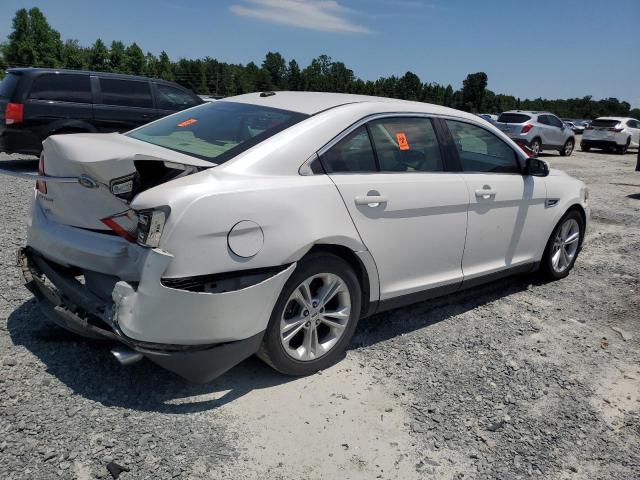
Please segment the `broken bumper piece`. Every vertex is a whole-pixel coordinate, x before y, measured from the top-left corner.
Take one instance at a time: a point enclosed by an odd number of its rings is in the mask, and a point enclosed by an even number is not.
[[[296,264],[289,266],[263,281],[237,291],[220,293],[200,293],[169,288],[161,284],[160,277],[171,256],[161,251],[155,252],[159,257],[155,260],[148,258],[139,284],[134,286],[126,282],[117,282],[113,290],[113,301],[106,301],[91,291],[76,278],[77,272],[46,259],[28,247],[18,252],[18,263],[22,270],[26,286],[36,297],[43,312],[50,319],[61,326],[82,335],[116,341],[141,354],[160,366],[192,382],[202,383],[210,381],[253,354],[259,349],[275,300]],[[179,341],[166,341],[174,333]],[[197,338],[204,339],[197,344]]]

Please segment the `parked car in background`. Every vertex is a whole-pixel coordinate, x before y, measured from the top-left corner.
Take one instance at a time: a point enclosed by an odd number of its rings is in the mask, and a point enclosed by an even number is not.
[[[496,126],[517,143],[531,149],[535,155],[545,150],[556,150],[563,156],[569,156],[573,151],[575,144],[574,132],[561,120],[555,115],[549,112],[515,110],[502,113],[497,119]]]
[[[486,120],[492,124],[496,124],[495,123],[498,118],[498,115],[492,114],[478,114],[478,116]]]
[[[563,122],[576,134],[582,134],[585,128],[585,125],[579,120],[571,120],[563,119]]]
[[[201,99],[190,91],[172,82],[144,77],[111,73],[37,68],[15,68],[7,70],[7,74],[0,84],[0,150],[9,153],[39,154],[42,148],[42,141],[52,134],[68,133],[123,132],[170,114],[202,103]]]
[[[143,356],[193,381],[207,381],[254,353],[280,372],[291,375],[309,374],[328,367],[342,355],[361,317],[511,275],[541,269],[550,280],[568,276],[579,253],[590,213],[586,185],[561,172],[551,171],[545,161],[528,157],[505,135],[473,114],[425,103],[355,95],[302,92],[270,92],[237,96],[195,107],[124,134],[55,135],[45,141],[41,163],[46,175],[38,177],[27,241],[19,257],[28,286],[52,320],[77,333],[107,338],[122,344],[116,352],[124,364]]]
[[[640,143],[640,121],[632,118],[620,117],[600,117],[592,121],[590,126],[585,129],[581,143],[581,149],[588,152],[592,148],[598,148],[610,151],[614,151],[619,154],[625,154],[630,147],[638,148]]]

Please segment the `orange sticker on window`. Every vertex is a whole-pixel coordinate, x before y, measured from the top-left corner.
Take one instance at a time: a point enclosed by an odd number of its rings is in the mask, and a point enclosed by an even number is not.
[[[186,120],[177,124],[178,127],[186,127],[193,124],[197,123],[197,120],[192,118],[187,120]]]
[[[410,148],[406,135],[401,132],[396,134],[396,136],[400,151],[401,150],[409,150]]]

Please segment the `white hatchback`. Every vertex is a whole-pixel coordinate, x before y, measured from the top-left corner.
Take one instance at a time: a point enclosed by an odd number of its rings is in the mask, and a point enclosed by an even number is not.
[[[193,381],[208,381],[255,352],[280,372],[295,375],[308,374],[330,366],[344,352],[361,317],[466,288],[509,275],[542,270],[548,278],[559,279],[569,274],[580,250],[589,218],[588,193],[583,183],[549,167],[542,159],[530,158],[506,135],[474,115],[430,104],[342,94],[290,92],[267,92],[228,98],[183,111],[124,134],[81,134],[52,136],[45,141],[26,246],[19,255],[27,284],[51,320],[79,334],[109,338],[121,346],[113,351],[123,364],[145,357]]]
[[[606,150],[612,150],[619,154],[625,154],[630,147],[638,148],[640,143],[640,121],[632,118],[618,117],[599,117],[592,122],[584,131],[581,143],[581,149],[588,152],[592,148],[600,148]]]

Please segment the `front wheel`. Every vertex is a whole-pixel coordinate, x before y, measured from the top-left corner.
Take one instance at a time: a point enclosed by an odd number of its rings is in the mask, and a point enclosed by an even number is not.
[[[542,259],[541,270],[546,277],[552,280],[560,279],[565,277],[569,274],[575,263],[582,244],[584,233],[584,222],[580,214],[575,210],[570,210],[558,223],[551,236],[548,242]]]
[[[563,156],[569,156],[572,154],[574,147],[574,140],[570,138],[566,142],[563,147],[560,151],[560,155]]]
[[[300,261],[296,269],[285,285],[274,308],[266,331],[264,340],[258,355],[261,359],[280,372],[289,375],[308,375],[331,366],[345,350],[354,332],[360,315],[361,303],[361,291],[357,277],[348,263],[339,257],[329,254],[322,253],[312,255]]]

